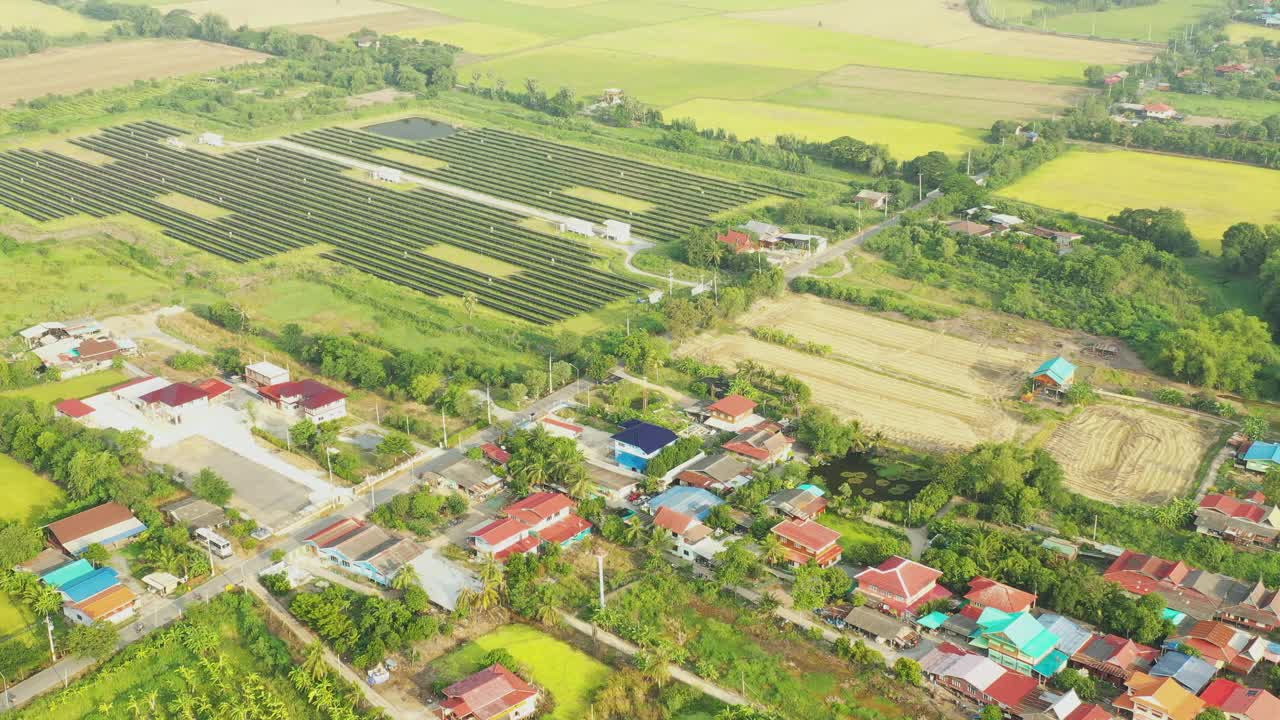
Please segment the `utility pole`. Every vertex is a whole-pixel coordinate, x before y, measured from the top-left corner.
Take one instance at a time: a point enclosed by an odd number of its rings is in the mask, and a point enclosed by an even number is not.
[[[45,621],[52,661],[56,663],[58,658],[57,658],[53,635],[53,629],[50,617],[46,613],[45,617]]]
[[[486,404],[487,424],[492,425],[492,404],[489,385],[486,383]]]
[[[598,569],[598,579],[599,599],[600,605],[602,609],[606,607],[605,589],[604,580],[604,562],[605,554],[601,552],[596,554]]]
[[[448,438],[447,427],[444,410],[442,407],[441,411],[441,415],[443,438],[444,448],[447,449],[448,447]]]
[[[548,396],[553,392],[552,381],[552,354],[549,350],[548,357]]]
[[[918,190],[919,196],[918,200],[922,202],[923,200],[923,194],[922,173],[918,175]]]

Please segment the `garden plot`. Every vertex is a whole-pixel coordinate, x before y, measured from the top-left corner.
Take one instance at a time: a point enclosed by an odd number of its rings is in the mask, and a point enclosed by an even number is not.
[[[1200,463],[1214,445],[1220,428],[1213,421],[1171,409],[1148,410],[1132,405],[1106,404],[1091,407],[1057,429],[1044,446],[1063,465],[1069,488],[1095,499],[1111,502],[1141,502],[1160,504],[1185,494],[1195,483]]]
[[[1013,440],[1029,427],[1002,406],[1017,390],[1028,371],[1036,366],[1036,359],[1021,351],[980,344],[900,322],[877,317],[808,296],[795,296],[755,309],[746,325],[776,327],[801,339],[829,345],[834,349],[829,356],[816,356],[750,338],[745,332],[720,336],[702,336],[683,345],[681,352],[728,367],[744,359],[796,376],[811,386],[815,401],[844,416],[862,420],[869,428],[917,445],[942,448],[969,447],[983,441]]]

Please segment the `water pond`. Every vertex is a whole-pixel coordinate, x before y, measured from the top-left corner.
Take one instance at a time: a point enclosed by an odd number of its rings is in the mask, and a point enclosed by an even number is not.
[[[830,494],[837,495],[843,485],[851,485],[855,496],[859,496],[871,501],[905,501],[913,499],[928,482],[927,478],[912,472],[913,468],[900,462],[871,457],[864,453],[851,453],[842,458],[825,463],[814,470],[815,474],[822,478]]]
[[[419,117],[411,117],[368,126],[363,129],[373,133],[399,139],[416,141],[437,139],[447,137],[458,132],[458,128],[442,122]]]

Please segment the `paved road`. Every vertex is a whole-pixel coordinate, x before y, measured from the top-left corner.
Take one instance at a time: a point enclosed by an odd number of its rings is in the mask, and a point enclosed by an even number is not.
[[[670,668],[671,677],[727,704],[734,705],[753,705],[749,698],[710,682],[679,666],[673,664]],[[625,640],[564,611],[560,611],[562,619],[568,626],[584,634],[597,639],[612,648],[629,656],[635,656],[640,648]]]
[[[829,244],[825,250],[797,263],[788,266],[784,272],[785,276],[788,281],[810,272],[821,264],[842,256],[854,248],[863,245],[867,240],[884,231],[899,224],[901,219],[901,214],[897,214],[880,223],[873,225],[850,237],[833,244]],[[910,207],[909,210],[916,210],[928,205],[942,195],[931,194],[922,201]]]

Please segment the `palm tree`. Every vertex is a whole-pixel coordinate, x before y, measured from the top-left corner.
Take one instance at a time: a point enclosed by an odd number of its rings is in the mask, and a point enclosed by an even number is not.
[[[473,292],[468,290],[463,293],[462,298],[462,302],[469,319],[473,317],[475,311],[479,301],[478,296]]]
[[[531,488],[548,483],[551,478],[548,458],[540,455],[522,457],[512,463],[517,466],[511,469],[511,474]]]
[[[565,485],[569,495],[578,500],[583,500],[592,495],[595,489],[595,484],[584,467],[577,467],[569,476],[566,480]]]
[[[474,607],[483,612],[498,606],[505,594],[506,588],[505,576],[502,567],[491,555],[485,562],[481,569],[479,578],[482,586],[476,593]]]
[[[771,533],[761,542],[760,546],[762,554],[762,559],[769,564],[777,564],[783,561],[786,557],[786,549],[777,536]]]
[[[412,587],[421,586],[421,580],[416,568],[412,565],[406,564],[393,578],[391,584],[392,588],[397,590],[404,591]]]
[[[63,603],[61,594],[51,586],[41,584],[33,586],[28,589],[25,599],[34,612],[44,616],[47,629],[50,651],[52,660],[56,663],[57,657],[52,632],[51,617],[62,608]]]

